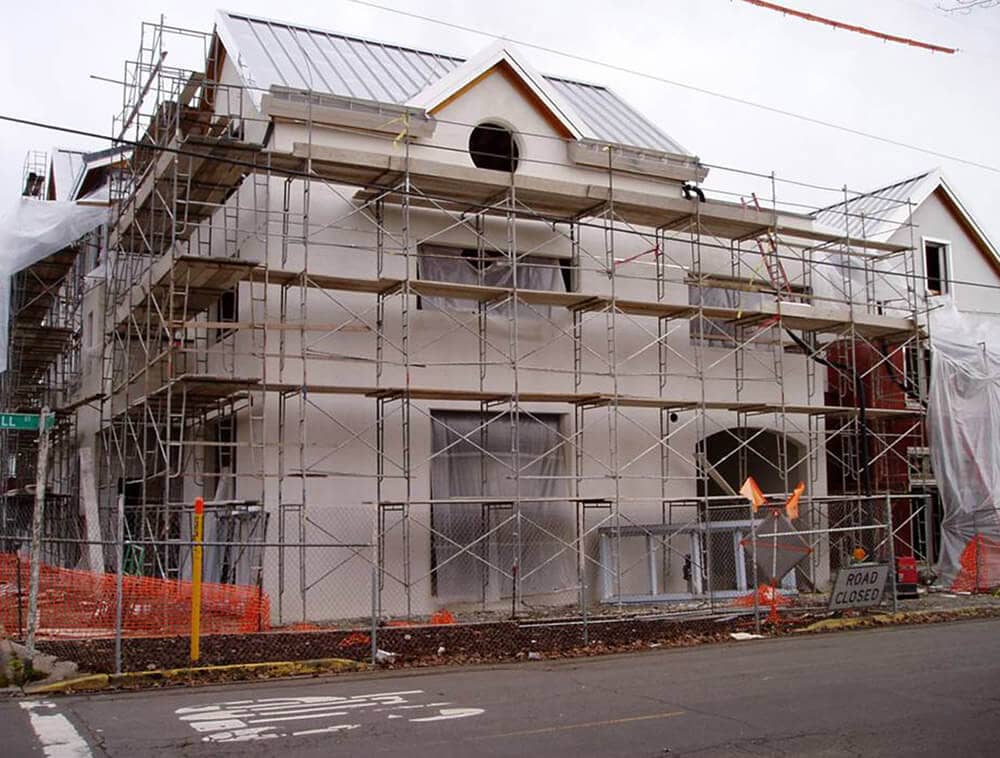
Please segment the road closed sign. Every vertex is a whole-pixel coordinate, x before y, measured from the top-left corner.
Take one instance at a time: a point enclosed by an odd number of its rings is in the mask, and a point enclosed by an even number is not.
[[[870,563],[841,568],[838,572],[830,600],[829,610],[842,610],[850,608],[865,608],[880,605],[885,594],[890,565]]]

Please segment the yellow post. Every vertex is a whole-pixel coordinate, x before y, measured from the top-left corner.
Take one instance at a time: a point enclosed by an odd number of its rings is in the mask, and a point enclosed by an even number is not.
[[[192,557],[192,583],[191,616],[190,657],[192,663],[198,662],[200,655],[200,622],[201,602],[202,550],[204,514],[204,499],[198,496],[195,500],[195,512]]]

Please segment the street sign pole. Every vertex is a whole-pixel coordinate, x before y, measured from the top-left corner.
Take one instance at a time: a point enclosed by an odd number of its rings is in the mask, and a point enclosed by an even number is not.
[[[39,433],[35,501],[32,524],[30,561],[31,565],[26,644],[28,655],[33,657],[35,650],[35,637],[37,629],[39,583],[40,579],[41,547],[46,489],[49,437],[49,409],[45,406],[38,418],[38,429]]]

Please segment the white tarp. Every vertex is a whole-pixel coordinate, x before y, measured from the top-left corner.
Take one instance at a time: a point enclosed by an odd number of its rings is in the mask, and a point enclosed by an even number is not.
[[[478,259],[465,257],[465,253],[476,254],[475,250],[464,251],[459,249],[432,245],[420,245],[419,274],[421,279],[463,284],[478,284],[497,287],[513,287],[535,290],[565,292],[565,287],[558,259],[535,256],[519,256],[515,281],[514,267],[506,255],[493,249],[484,250],[485,258],[481,272],[477,269]],[[429,310],[444,310],[452,312],[476,312],[479,303],[475,299],[428,296],[422,297],[422,306]],[[551,306],[527,305],[522,303],[518,309],[518,316],[530,318],[548,318],[551,314]],[[490,308],[490,313],[505,317],[510,311],[510,302]]]
[[[11,275],[63,249],[103,223],[107,216],[108,208],[63,201],[45,201],[21,196],[11,209],[0,218],[0,373],[7,368],[11,287]]]
[[[978,534],[1000,540],[1000,376],[1000,316],[962,313],[950,303],[932,312],[930,326],[932,363],[928,411],[928,429],[932,461],[943,508],[941,551],[936,569],[939,583],[949,586],[958,572],[960,556],[970,540]]]
[[[510,414],[483,415],[474,411],[440,411],[432,412],[431,496],[435,500],[430,513],[433,535],[435,589],[438,600],[463,602],[479,600],[485,588],[489,600],[497,600],[512,593],[512,566],[519,565],[519,588],[526,596],[559,593],[575,585],[573,553],[568,547],[573,539],[573,517],[564,504],[552,501],[565,495],[564,457],[559,434],[559,418],[556,414],[529,415],[525,413],[516,418],[516,429]],[[474,498],[512,498],[511,502],[486,511]],[[467,499],[456,503],[439,502],[450,498]]]

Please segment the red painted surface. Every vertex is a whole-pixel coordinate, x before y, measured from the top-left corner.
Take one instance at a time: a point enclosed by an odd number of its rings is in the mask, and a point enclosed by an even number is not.
[[[826,356],[832,363],[850,366],[862,377],[867,408],[902,409],[908,408],[903,351],[896,345],[872,345],[864,343],[836,342],[827,349]],[[895,419],[867,419],[869,468],[872,491],[877,493],[910,494],[910,473],[908,467],[907,448],[925,446],[923,424],[915,416]],[[854,494],[864,492],[863,478],[859,477],[861,434],[838,435],[827,443],[828,493],[833,494]],[[828,368],[825,402],[829,405],[857,407],[859,399],[853,373]],[[899,530],[895,543],[896,555],[912,556],[914,521]],[[907,521],[912,511],[911,500],[893,499],[893,523],[899,525]]]

